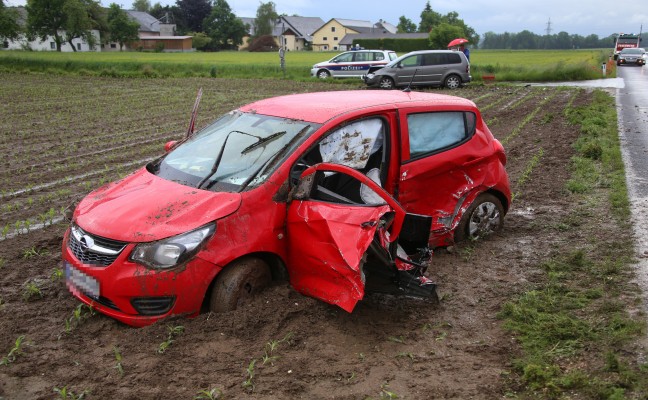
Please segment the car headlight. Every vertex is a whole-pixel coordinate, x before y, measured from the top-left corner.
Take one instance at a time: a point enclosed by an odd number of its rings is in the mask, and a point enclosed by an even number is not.
[[[369,73],[366,75],[367,79],[373,79],[375,76],[375,74],[373,73]]]
[[[172,268],[185,262],[198,253],[204,243],[214,234],[216,226],[214,222],[189,232],[169,238],[155,242],[145,243],[138,244],[131,253],[130,260],[144,265],[151,268],[160,269],[167,269]]]

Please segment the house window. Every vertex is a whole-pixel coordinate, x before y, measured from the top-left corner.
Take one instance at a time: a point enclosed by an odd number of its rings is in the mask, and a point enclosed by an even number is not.
[[[80,51],[81,49],[81,43],[77,43],[77,50]]]
[[[55,42],[50,42],[50,47],[53,51],[54,50],[56,49],[56,45]]]
[[[328,46],[324,45],[326,46],[323,46],[323,50],[328,50]]]
[[[327,37],[323,37],[323,40],[326,41],[329,39]]]
[[[333,39],[334,41],[338,41],[338,37],[333,37]]]
[[[339,47],[335,46],[334,45],[333,50],[338,50],[338,48]]]
[[[332,27],[331,28],[331,32],[335,32],[336,31],[336,27],[334,26]]]
[[[3,40],[3,43],[2,47],[6,49],[7,48],[9,48],[9,43],[6,39],[4,42]]]
[[[117,47],[116,44],[117,43],[111,43],[110,46],[110,48],[115,49]]]

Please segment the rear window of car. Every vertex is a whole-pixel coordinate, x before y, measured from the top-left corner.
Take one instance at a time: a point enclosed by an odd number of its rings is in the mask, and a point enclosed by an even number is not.
[[[452,147],[461,143],[470,137],[474,134],[476,117],[473,113],[465,112],[435,112],[433,113],[421,113],[408,115],[407,119],[409,136],[410,158],[417,158],[424,155],[438,152],[444,149]]]
[[[423,65],[432,65],[455,64],[461,64],[461,59],[458,53],[429,53],[423,55]]]

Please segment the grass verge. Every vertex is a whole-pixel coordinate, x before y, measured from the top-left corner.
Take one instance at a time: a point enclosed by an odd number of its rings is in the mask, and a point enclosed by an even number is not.
[[[648,364],[629,358],[624,350],[645,333],[646,326],[643,318],[633,318],[628,309],[641,301],[631,285],[633,247],[629,231],[629,209],[617,129],[616,111],[613,99],[602,91],[596,91],[591,103],[584,107],[568,107],[564,112],[569,122],[580,126],[581,134],[575,145],[578,154],[572,159],[572,177],[567,186],[576,205],[565,220],[586,237],[581,243],[569,243],[570,253],[558,248],[556,254],[539,266],[541,273],[540,283],[505,304],[499,315],[504,321],[504,326],[514,334],[522,349],[513,362],[513,373],[510,377],[508,396],[519,398],[539,398],[548,399],[571,398],[609,399],[642,398],[648,394]],[[607,225],[615,225],[606,236],[594,231],[608,218]]]

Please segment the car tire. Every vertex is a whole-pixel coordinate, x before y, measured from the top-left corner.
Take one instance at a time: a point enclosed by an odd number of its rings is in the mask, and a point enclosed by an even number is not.
[[[447,77],[446,78],[444,82],[444,87],[445,87],[449,89],[456,89],[460,87],[461,87],[462,82],[461,78],[457,75],[452,74]]]
[[[218,274],[211,292],[209,307],[210,311],[217,312],[223,312],[235,310],[239,306],[248,301],[270,284],[272,278],[269,266],[263,261],[257,258],[248,257],[236,261],[225,268]]]
[[[382,89],[389,90],[394,89],[395,85],[393,79],[389,77],[385,76],[384,76],[379,79],[379,83],[378,86]]]
[[[323,69],[317,72],[317,77],[320,79],[328,79],[331,75],[329,71]]]
[[[503,226],[504,209],[500,200],[492,194],[488,193],[481,193],[473,202],[464,213],[458,225],[455,230],[455,242],[460,242],[467,239],[474,240],[481,238],[501,230]]]

